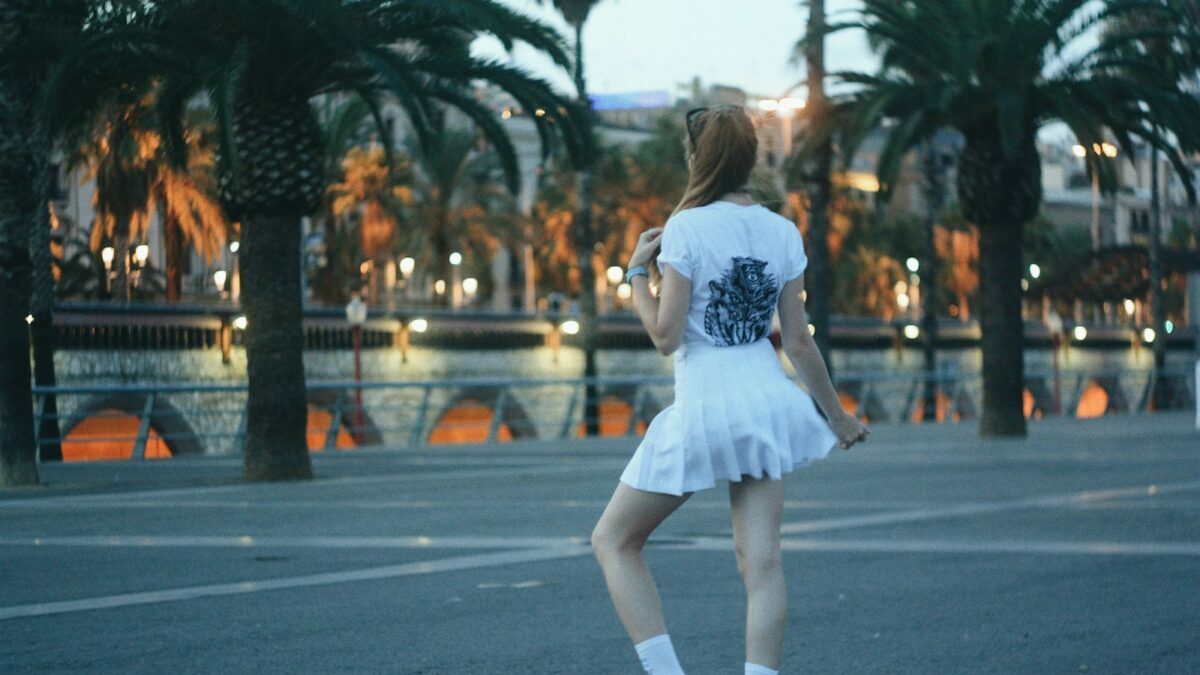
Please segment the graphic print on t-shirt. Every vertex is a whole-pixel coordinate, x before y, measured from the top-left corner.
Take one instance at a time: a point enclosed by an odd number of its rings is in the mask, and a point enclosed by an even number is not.
[[[763,271],[768,262],[749,257],[733,257],[731,266],[724,272],[721,279],[709,282],[711,297],[706,307],[704,319],[704,330],[720,346],[730,346],[751,343],[766,336],[769,329],[778,292],[775,276]]]

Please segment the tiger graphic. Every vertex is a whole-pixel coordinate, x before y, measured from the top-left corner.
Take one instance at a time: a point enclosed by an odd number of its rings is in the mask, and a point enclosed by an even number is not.
[[[749,257],[734,256],[720,279],[708,282],[711,295],[704,314],[704,331],[720,346],[730,346],[751,343],[768,335],[779,290],[775,276],[764,271],[768,262]]]

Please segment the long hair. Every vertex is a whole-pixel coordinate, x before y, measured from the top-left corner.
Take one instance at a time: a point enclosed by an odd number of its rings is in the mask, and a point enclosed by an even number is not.
[[[683,196],[672,213],[674,215],[686,209],[703,206],[718,200],[725,193],[741,190],[746,186],[757,160],[757,137],[752,121],[740,106],[722,106],[703,111],[689,121],[684,145],[691,160],[688,184]],[[650,266],[652,280],[656,285],[661,276],[655,253],[654,265]]]
[[[757,137],[753,124],[743,108],[736,106],[722,106],[704,111],[691,120],[685,140],[688,154],[692,158],[687,189],[672,215],[686,209],[706,205],[715,201],[723,194],[745,188],[757,159]]]

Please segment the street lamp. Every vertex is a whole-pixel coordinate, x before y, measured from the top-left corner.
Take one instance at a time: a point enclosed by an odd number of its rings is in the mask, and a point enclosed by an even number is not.
[[[467,303],[472,302],[478,289],[478,280],[472,277],[467,277],[462,282],[462,288],[466,298],[465,297]]]
[[[345,307],[346,318],[351,327],[354,359],[354,378],[356,385],[360,385],[362,377],[361,358],[362,329],[367,317],[367,308],[360,295],[356,293]],[[362,445],[363,414],[361,386],[355,386],[355,419],[353,434],[357,444]]]
[[[759,110],[768,113],[774,113],[781,122],[782,148],[784,158],[791,156],[792,144],[792,121],[796,114],[796,111],[805,107],[806,103],[803,99],[792,97],[785,97],[778,99],[760,99],[757,104]]]
[[[451,291],[452,295],[451,302],[452,307],[456,309],[461,306],[462,298],[461,273],[461,265],[463,261],[463,256],[459,251],[454,251],[449,256],[449,261],[452,267],[452,276]]]
[[[227,272],[221,268],[213,272],[213,279],[218,291],[219,295],[223,300],[225,291],[225,284],[227,280]]]
[[[115,255],[115,249],[111,246],[106,246],[101,251],[101,258],[105,268],[105,286],[104,290],[107,297],[111,294],[112,276],[112,266]]]

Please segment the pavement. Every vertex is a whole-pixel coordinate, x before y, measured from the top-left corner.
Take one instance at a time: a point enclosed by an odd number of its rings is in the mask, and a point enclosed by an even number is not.
[[[243,485],[238,458],[42,465],[44,487],[0,490],[0,673],[637,673],[640,666],[610,603],[587,539],[636,443],[632,440],[599,439],[314,454],[315,481]],[[790,607],[783,673],[1200,673],[1200,437],[1189,414],[1034,422],[1027,440],[980,440],[973,425],[879,426],[868,443],[787,475],[784,540]],[[661,526],[645,550],[682,663],[691,674],[742,673],[744,596],[732,553],[727,488],[721,483],[697,494]]]

